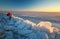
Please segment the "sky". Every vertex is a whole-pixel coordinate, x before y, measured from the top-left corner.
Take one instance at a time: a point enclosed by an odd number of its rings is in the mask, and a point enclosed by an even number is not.
[[[60,12],[60,0],[0,0],[0,11],[32,11],[45,12]]]

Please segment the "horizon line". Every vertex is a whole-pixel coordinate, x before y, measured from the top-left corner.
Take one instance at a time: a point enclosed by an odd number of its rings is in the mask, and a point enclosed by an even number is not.
[[[43,13],[43,12],[47,12],[47,11],[0,11],[0,12],[38,12],[39,13],[39,12],[42,12]],[[60,13],[60,12],[55,12],[53,11],[53,13]],[[48,11],[49,12],[49,11]]]

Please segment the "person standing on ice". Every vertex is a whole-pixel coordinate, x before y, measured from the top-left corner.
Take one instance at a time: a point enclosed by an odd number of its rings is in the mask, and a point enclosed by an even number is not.
[[[10,21],[12,17],[12,13],[8,12],[7,17],[8,15],[9,19]]]

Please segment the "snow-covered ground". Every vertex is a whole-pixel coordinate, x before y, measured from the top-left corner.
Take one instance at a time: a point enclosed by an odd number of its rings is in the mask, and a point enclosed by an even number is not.
[[[55,27],[51,27],[54,25],[52,25],[53,23],[46,21],[41,22],[37,24],[38,23],[33,22],[28,19],[27,20],[22,18],[13,16],[11,19],[11,21],[8,16],[5,15],[7,14],[2,15],[4,14],[0,14],[0,39],[60,39],[60,29]],[[32,18],[31,17],[31,19],[32,19]],[[35,21],[36,21],[36,20],[35,19]],[[59,26],[59,25],[58,24],[58,26]]]

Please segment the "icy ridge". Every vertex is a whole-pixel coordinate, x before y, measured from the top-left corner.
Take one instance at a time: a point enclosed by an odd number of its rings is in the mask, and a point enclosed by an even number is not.
[[[1,18],[0,21],[0,39],[60,39],[60,33],[56,33],[58,32],[59,29],[51,27],[53,26],[49,26],[49,28],[48,28],[44,26],[39,25],[42,23],[40,21],[40,24],[36,24],[28,20],[24,20],[24,19],[18,17],[12,16],[12,18],[13,19],[9,20],[9,16],[8,18],[5,14],[4,16],[0,17]],[[50,34],[51,28],[53,32],[51,33]],[[41,24],[45,25],[43,24],[47,22],[45,22]],[[55,31],[56,29],[57,31],[57,32]],[[47,25],[46,24],[46,26],[47,26]],[[41,27],[40,28],[40,26],[41,26]]]

